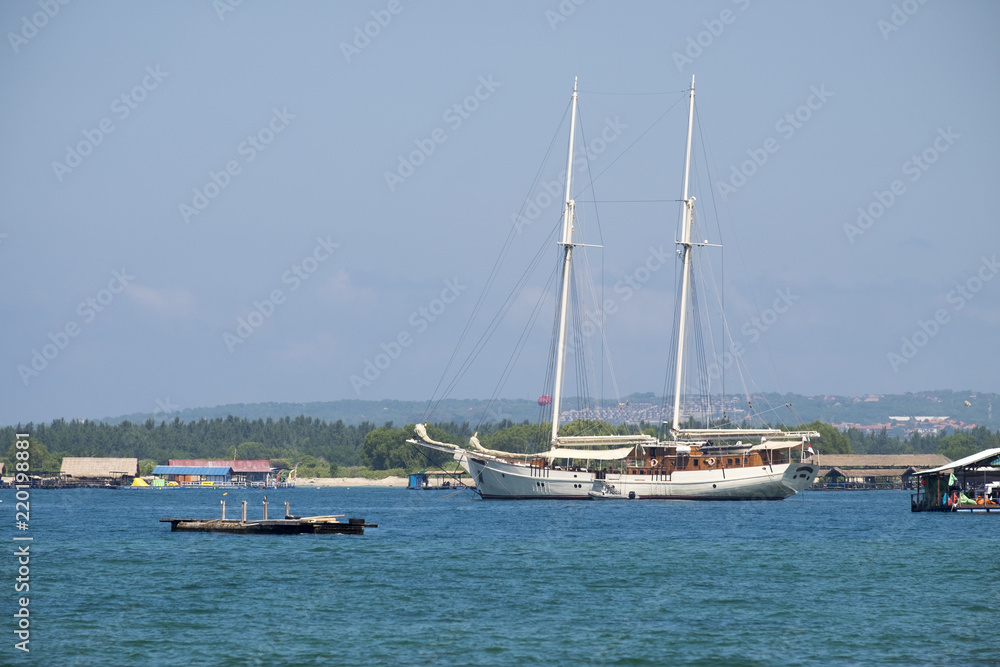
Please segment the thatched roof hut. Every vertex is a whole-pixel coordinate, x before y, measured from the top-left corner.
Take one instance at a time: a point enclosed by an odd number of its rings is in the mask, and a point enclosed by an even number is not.
[[[60,473],[61,477],[68,477],[76,479],[98,479],[102,480],[139,477],[138,458],[111,458],[89,457],[63,457]]]

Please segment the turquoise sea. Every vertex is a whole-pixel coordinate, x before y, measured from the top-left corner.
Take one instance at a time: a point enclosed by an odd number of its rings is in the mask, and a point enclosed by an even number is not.
[[[253,536],[171,533],[160,517],[217,517],[223,490],[32,490],[30,530],[15,531],[13,490],[0,490],[0,534],[9,546],[0,558],[5,624],[0,663],[59,665],[523,665],[626,665],[987,664],[1000,661],[1000,517],[910,513],[908,492],[809,492],[781,502],[709,503],[680,502],[480,501],[469,492],[411,491],[395,488],[269,490],[271,517],[282,514],[286,499],[297,515],[346,513],[381,525],[364,536]],[[30,654],[15,650],[15,535],[31,535]],[[228,516],[238,516],[240,499],[249,500],[249,518],[259,518],[263,491],[229,491]]]

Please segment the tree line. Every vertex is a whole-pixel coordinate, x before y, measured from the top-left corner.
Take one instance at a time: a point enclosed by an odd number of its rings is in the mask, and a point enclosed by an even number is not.
[[[231,417],[184,422],[147,420],[142,423],[123,422],[113,425],[102,422],[54,420],[51,424],[29,424],[0,428],[0,442],[11,443],[5,457],[8,472],[15,468],[15,433],[30,433],[31,472],[38,474],[58,474],[64,456],[126,457],[140,459],[140,474],[148,474],[156,464],[166,464],[171,459],[270,460],[275,467],[298,468],[299,477],[337,476],[342,469],[356,467],[377,471],[416,471],[450,464],[450,455],[412,445],[406,441],[416,437],[413,423],[397,428],[391,421],[377,428],[373,422],[349,425],[304,416],[254,420]],[[984,427],[949,434],[927,435],[913,434],[905,440],[882,432],[840,431],[827,423],[814,422],[785,429],[818,431],[822,436],[812,444],[820,454],[887,454],[940,453],[952,460],[992,447],[1000,447],[1000,430],[995,433]],[[529,452],[547,449],[551,424],[504,421],[479,426],[478,437],[483,447],[512,452]],[[578,420],[561,426],[560,435],[608,435],[640,432],[665,437],[653,424],[642,423],[633,427],[592,420]],[[468,423],[450,422],[428,426],[431,439],[463,445],[473,433]]]

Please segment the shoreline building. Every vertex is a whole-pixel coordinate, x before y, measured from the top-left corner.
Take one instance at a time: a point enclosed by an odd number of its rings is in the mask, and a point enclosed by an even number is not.
[[[139,474],[138,458],[133,458],[73,457],[63,457],[60,470],[58,483],[63,486],[128,486]]]
[[[939,454],[864,455],[820,454],[812,460],[820,466],[820,471],[812,488],[833,490],[840,489],[893,489],[912,488],[914,484],[913,477],[914,473],[920,470],[948,464],[951,460]]]

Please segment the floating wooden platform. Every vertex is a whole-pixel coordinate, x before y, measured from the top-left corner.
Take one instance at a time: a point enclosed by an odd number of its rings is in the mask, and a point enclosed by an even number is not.
[[[364,535],[364,529],[378,527],[377,524],[367,524],[363,518],[350,518],[344,523],[333,517],[299,517],[283,519],[249,521],[214,519],[163,518],[159,521],[171,523],[171,531],[184,532],[218,532],[248,534],[339,534]]]
[[[184,532],[216,532],[246,534],[337,534],[364,535],[364,528],[376,528],[378,524],[369,524],[362,518],[349,518],[346,522],[339,520],[345,515],[328,515],[305,517],[291,516],[289,502],[285,503],[285,519],[268,519],[268,503],[266,495],[263,500],[263,519],[249,522],[246,518],[246,501],[242,501],[242,511],[241,520],[226,519],[226,500],[221,501],[221,519],[163,518],[159,521],[171,523],[171,531]]]

